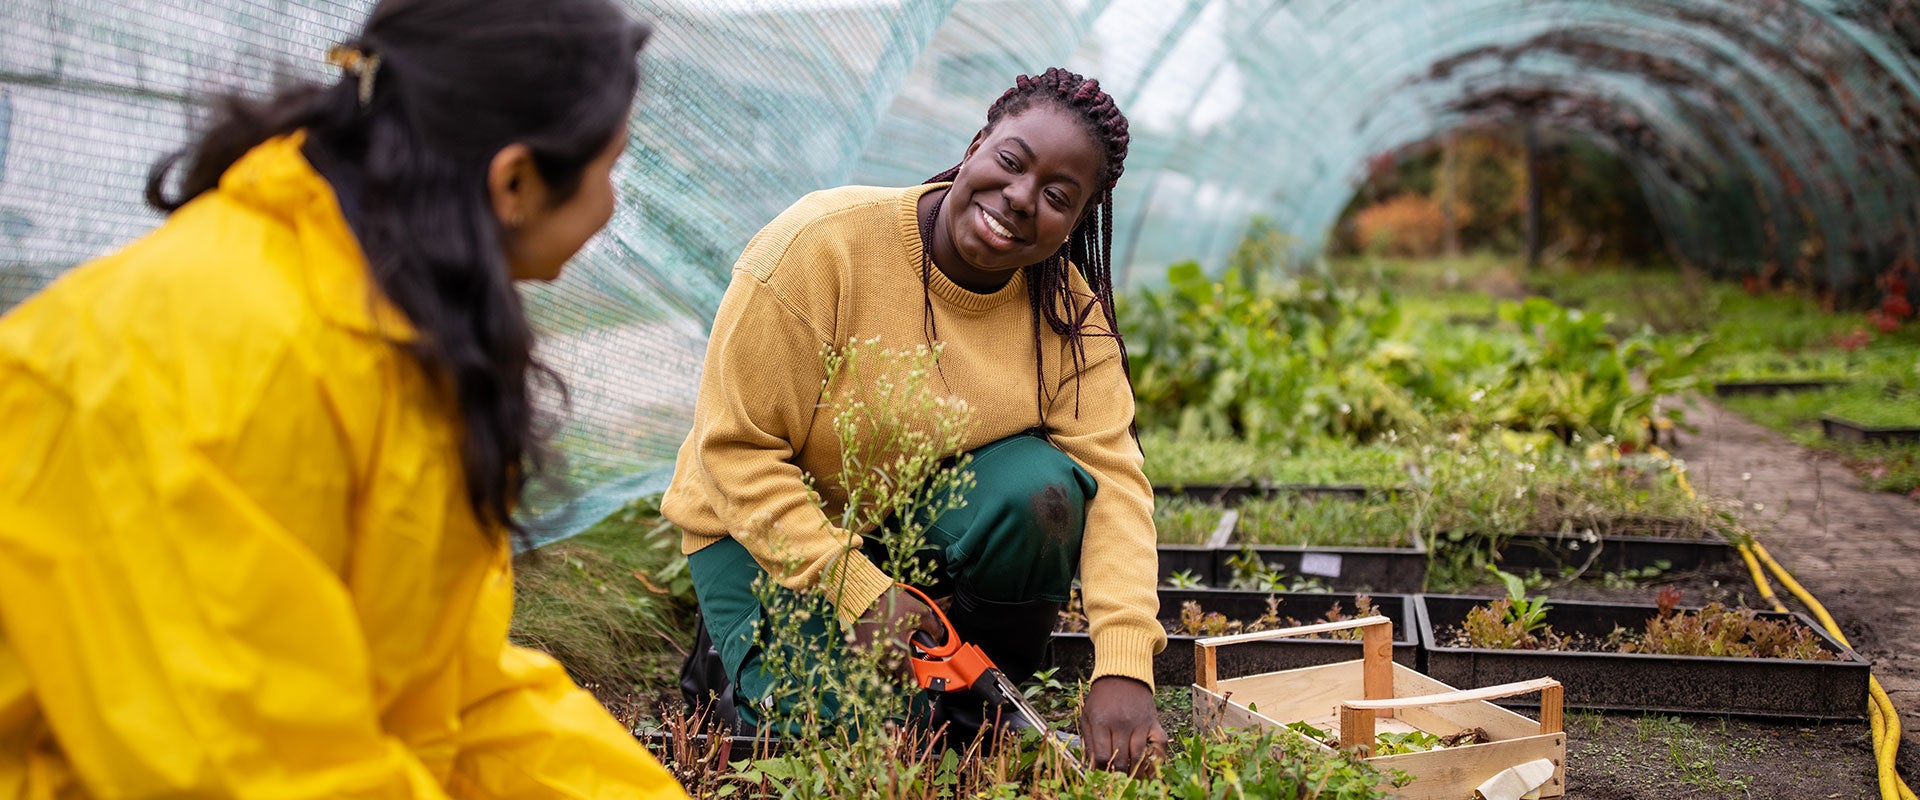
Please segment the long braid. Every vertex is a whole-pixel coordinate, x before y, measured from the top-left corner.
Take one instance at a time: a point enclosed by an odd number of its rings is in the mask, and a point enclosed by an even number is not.
[[[1043,261],[1025,268],[1030,306],[1033,312],[1038,398],[1043,424],[1050,404],[1041,357],[1040,322],[1067,340],[1077,383],[1086,367],[1085,336],[1111,337],[1118,346],[1124,374],[1131,386],[1130,366],[1115,314],[1111,258],[1113,214],[1113,189],[1122,174],[1130,140],[1128,120],[1097,81],[1061,68],[1050,68],[1038,76],[1023,75],[989,107],[986,130],[990,130],[1002,119],[1022,112],[1043,101],[1074,112],[1092,136],[1105,147],[1099,195],[1059,250]],[[1089,298],[1076,298],[1071,285],[1071,271],[1077,268],[1094,295]],[[952,181],[960,170],[958,165],[929,179],[928,183]],[[1086,325],[1097,304],[1105,327]],[[1075,415],[1079,412],[1077,392]]]

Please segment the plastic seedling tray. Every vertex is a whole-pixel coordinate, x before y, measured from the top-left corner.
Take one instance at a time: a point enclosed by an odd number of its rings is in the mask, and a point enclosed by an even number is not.
[[[1920,443],[1920,427],[1877,427],[1869,426],[1830,414],[1822,415],[1822,426],[1824,435],[1830,440],[1855,443]]]
[[[1321,499],[1363,500],[1375,494],[1378,490],[1363,484],[1331,483],[1281,483],[1270,486],[1272,494],[1290,494],[1308,498]]]
[[[1268,486],[1252,481],[1236,481],[1223,483],[1188,483],[1177,488],[1166,486],[1153,486],[1153,493],[1159,497],[1185,497],[1203,502],[1229,507],[1234,507],[1247,498],[1262,498],[1271,494]]]
[[[1869,664],[1855,652],[1834,640],[1802,614],[1761,613],[1763,619],[1791,619],[1814,631],[1837,660],[1831,661],[1468,648],[1447,645],[1438,635],[1461,624],[1469,610],[1498,598],[1449,595],[1416,596],[1428,674],[1440,681],[1470,685],[1499,682],[1526,675],[1553,674],[1565,683],[1565,705],[1581,709],[1741,715],[1823,719],[1860,719],[1867,715]],[[1656,606],[1562,601],[1550,601],[1547,621],[1562,634],[1604,638],[1618,626],[1636,630],[1657,614]]]
[[[1409,532],[1404,547],[1257,545],[1238,544],[1237,531],[1215,553],[1214,575],[1218,580],[1215,585],[1230,583],[1234,573],[1231,561],[1250,548],[1270,569],[1276,569],[1291,579],[1314,579],[1333,591],[1412,594],[1423,590],[1429,561],[1427,548],[1416,533]],[[1237,525],[1239,516],[1235,514],[1232,519]]]
[[[1280,614],[1298,620],[1323,618],[1337,602],[1345,613],[1353,613],[1357,607],[1356,594],[1276,593],[1247,591],[1162,589],[1159,593],[1161,620],[1178,621],[1183,602],[1198,602],[1203,611],[1219,613],[1241,622],[1257,619],[1267,610],[1267,597],[1280,597]],[[1256,642],[1222,652],[1223,663],[1235,673],[1268,672],[1352,659],[1361,653],[1358,640],[1286,638]],[[1376,595],[1370,597],[1382,616],[1391,619],[1402,637],[1393,641],[1392,660],[1410,668],[1418,665],[1417,619],[1410,595]],[[1095,659],[1091,639],[1087,633],[1053,633],[1047,665],[1056,669],[1055,679],[1075,680],[1091,676]],[[1155,683],[1159,686],[1177,686],[1193,683],[1193,643],[1202,636],[1169,634],[1166,648],[1154,658]]]
[[[1719,397],[1770,395],[1788,392],[1811,391],[1831,387],[1848,385],[1848,381],[1817,379],[1778,379],[1776,380],[1734,380],[1717,382],[1714,386],[1714,394]]]
[[[1502,568],[1510,571],[1536,569],[1548,572],[1585,567],[1588,575],[1654,568],[1665,562],[1667,571],[1690,572],[1738,561],[1738,549],[1721,534],[1714,533],[1705,538],[1693,539],[1639,536],[1584,536],[1579,534],[1531,533],[1508,537],[1500,549]]]
[[[1219,561],[1216,557],[1216,553],[1230,535],[1237,516],[1235,511],[1227,509],[1206,542],[1200,545],[1160,544],[1156,546],[1159,582],[1165,583],[1174,576],[1183,573],[1196,578],[1205,586],[1216,586],[1220,584]]]

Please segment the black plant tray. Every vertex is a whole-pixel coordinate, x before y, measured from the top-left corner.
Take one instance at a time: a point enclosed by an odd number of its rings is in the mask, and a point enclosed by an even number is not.
[[[1156,545],[1160,583],[1164,584],[1175,574],[1185,572],[1198,579],[1203,586],[1215,586],[1219,577],[1214,553],[1229,538],[1236,519],[1236,512],[1229,510],[1224,511],[1221,519],[1204,544],[1197,545],[1175,544],[1160,544]]]
[[[1284,483],[1270,485],[1270,493],[1295,495],[1311,499],[1328,499],[1363,500],[1381,491],[1367,485],[1359,484]]]
[[[1920,443],[1920,427],[1871,427],[1832,415],[1822,415],[1823,434],[1830,440],[1857,443]]]
[[[1156,546],[1159,584],[1166,585],[1172,576],[1184,572],[1196,577],[1203,586],[1220,586],[1216,548],[1205,545],[1160,544]]]
[[[1770,395],[1787,392],[1819,390],[1830,387],[1847,385],[1848,381],[1819,379],[1781,379],[1779,380],[1738,380],[1718,382],[1714,384],[1714,394],[1719,397]]]
[[[1232,508],[1247,498],[1263,498],[1271,494],[1268,486],[1251,481],[1236,481],[1227,483],[1195,483],[1185,484],[1177,488],[1168,486],[1153,486],[1152,491],[1158,497],[1183,497]]]
[[[1435,633],[1460,625],[1469,609],[1497,598],[1423,594],[1415,598],[1425,655],[1425,672],[1437,680],[1464,689],[1547,676],[1562,682],[1568,708],[1854,720],[1867,716],[1869,663],[1830,637],[1803,614],[1761,613],[1763,619],[1791,619],[1813,630],[1839,661],[1827,661],[1481,649],[1443,646]],[[1558,632],[1603,638],[1617,626],[1638,628],[1657,613],[1656,606],[1552,601],[1546,619]],[[1526,697],[1515,697],[1510,704],[1529,705]]]
[[[1738,549],[1720,534],[1712,534],[1707,538],[1692,539],[1626,536],[1583,537],[1577,534],[1516,534],[1506,539],[1500,550],[1501,566],[1508,571],[1538,569],[1550,574],[1559,570],[1586,567],[1586,575],[1596,577],[1604,573],[1652,568],[1664,561],[1671,572],[1695,571],[1737,561]]]
[[[1281,598],[1280,613],[1306,624],[1323,618],[1335,602],[1350,616],[1356,607],[1354,594],[1249,592],[1245,591],[1160,589],[1160,617],[1164,620],[1178,620],[1183,602],[1198,601],[1203,611],[1220,613],[1232,619],[1243,621],[1259,618],[1266,610],[1266,599],[1271,595]],[[1360,659],[1359,641],[1290,638],[1240,644],[1217,651],[1222,673],[1255,674]],[[1410,595],[1384,594],[1371,596],[1374,603],[1394,624],[1394,660],[1409,667],[1416,667],[1419,653],[1415,608]],[[1091,676],[1094,665],[1093,647],[1088,633],[1055,633],[1046,664],[1057,669],[1054,678],[1069,681]],[[1155,684],[1160,687],[1188,685],[1193,682],[1195,636],[1169,635],[1166,648],[1154,658]]]
[[[1407,547],[1348,547],[1227,544],[1215,550],[1214,585],[1230,583],[1234,571],[1230,561],[1249,548],[1270,567],[1277,567],[1291,578],[1315,578],[1333,591],[1348,592],[1417,593],[1424,589],[1429,557],[1427,548],[1417,535],[1409,533]]]

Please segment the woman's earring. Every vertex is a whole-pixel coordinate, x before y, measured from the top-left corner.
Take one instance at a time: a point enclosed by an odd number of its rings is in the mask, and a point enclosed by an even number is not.
[[[522,226],[525,221],[524,212],[516,211],[510,215],[506,221],[507,228],[516,229]]]

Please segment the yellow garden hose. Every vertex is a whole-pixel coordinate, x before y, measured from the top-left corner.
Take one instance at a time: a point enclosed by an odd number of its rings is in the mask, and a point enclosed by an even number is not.
[[[1895,764],[1901,737],[1901,724],[1890,698],[1876,678],[1869,677],[1870,696],[1869,711],[1881,800],[1919,800],[1912,789],[1899,779]],[[1821,604],[1806,590],[1757,541],[1739,544],[1739,550],[1762,597],[1768,600],[1776,611],[1787,612],[1786,608],[1775,595],[1768,579],[1761,568],[1761,563],[1818,618],[1824,628],[1843,645],[1851,646],[1839,627]]]

